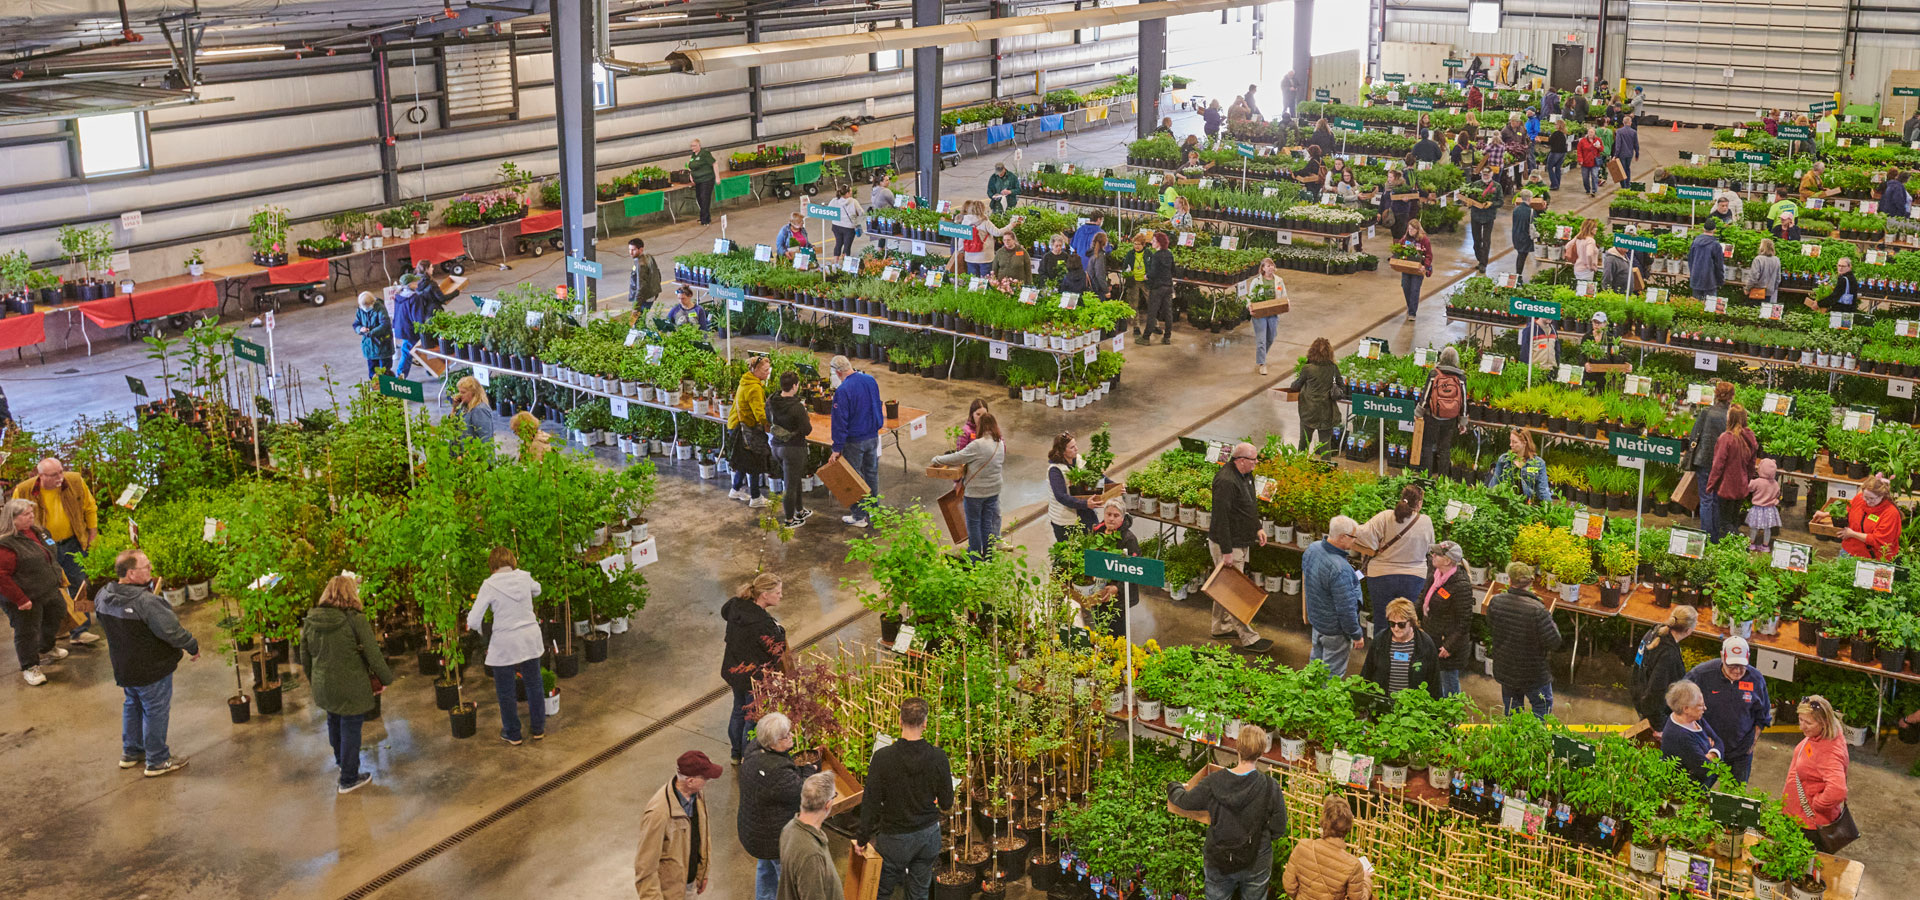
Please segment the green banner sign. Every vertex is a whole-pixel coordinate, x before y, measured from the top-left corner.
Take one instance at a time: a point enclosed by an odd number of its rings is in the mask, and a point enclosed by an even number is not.
[[[805,209],[805,216],[815,218],[819,218],[832,223],[844,224],[841,210],[837,207],[821,204],[807,203]]]
[[[1352,414],[1358,416],[1405,421],[1414,421],[1416,401],[1409,397],[1391,397],[1355,392],[1350,394]]]
[[[1559,320],[1561,316],[1561,308],[1558,302],[1541,300],[1520,296],[1514,296],[1509,298],[1509,314],[1531,318]]]
[[[1834,101],[1817,101],[1809,104],[1809,112],[1815,114],[1837,109],[1838,104]]]
[[[1247,158],[1255,158],[1257,154],[1254,144],[1242,142],[1235,143],[1235,149],[1238,155]]]
[[[1091,577],[1154,586],[1165,584],[1165,564],[1162,560],[1089,550],[1085,552],[1084,568],[1085,574]]]
[[[1335,118],[1335,127],[1343,130],[1359,132],[1364,130],[1364,123],[1357,119],[1343,118]]]
[[[1113,192],[1136,193],[1138,189],[1137,184],[1133,179],[1116,177],[1104,177],[1103,182],[1104,189]]]
[[[953,222],[942,220],[937,224],[937,232],[939,237],[952,239],[967,240],[974,236],[974,227],[963,225]]]
[[[1811,129],[1806,126],[1782,124],[1777,127],[1777,137],[1782,140],[1811,140]]]
[[[1612,238],[1613,245],[1626,249],[1650,253],[1657,252],[1658,244],[1657,238],[1635,236],[1616,232]]]
[[[751,189],[751,176],[739,175],[719,179],[716,185],[713,200],[718,201],[723,201],[747,195]]]
[[[1535,65],[1529,65],[1523,68],[1523,74],[1544,76],[1548,74],[1548,69]]]
[[[1382,75],[1382,80],[1386,83],[1391,83],[1396,84],[1406,82],[1406,76],[1401,73],[1387,73]]]
[[[1463,68],[1465,64],[1461,59],[1450,58],[1443,60],[1443,66],[1450,69]]]
[[[1490,89],[1494,87],[1493,83],[1490,79],[1482,77],[1474,79],[1473,85],[1485,89]]]
[[[1746,164],[1761,165],[1770,165],[1772,161],[1772,154],[1763,152],[1749,151],[1735,151],[1735,162]]]
[[[379,393],[385,396],[412,402],[424,402],[424,391],[421,383],[389,375],[382,374],[379,380]]]
[[[267,364],[267,352],[265,347],[243,338],[235,337],[232,341],[232,346],[235,356],[247,361],[263,365]]]
[[[1589,742],[1565,735],[1552,735],[1552,752],[1555,759],[1564,760],[1573,768],[1580,768],[1595,765],[1596,753],[1594,746]]]
[[[709,285],[708,296],[714,300],[727,301],[743,301],[747,296],[744,287],[726,285],[715,283]]]
[[[587,260],[569,255],[565,260],[564,270],[569,274],[577,274],[593,279],[602,278],[604,269],[603,265],[595,261]]]
[[[1434,109],[1434,101],[1427,98],[1409,98],[1405,103],[1406,109],[1418,111],[1430,111]]]
[[[1714,189],[1701,186],[1681,185],[1673,189],[1677,198],[1691,200],[1712,200],[1714,195]]]
[[[1762,804],[1759,799],[1716,791],[1709,793],[1709,819],[1730,830],[1737,830],[1755,826],[1758,822]]]
[[[1619,432],[1609,432],[1609,452],[1616,455],[1675,465],[1680,463],[1682,457],[1683,441],[1655,437],[1630,435]]]
[[[1324,102],[1330,99],[1331,95],[1328,89],[1321,88],[1314,91],[1314,96],[1316,101]]]
[[[1920,97],[1920,87],[1897,87],[1892,90],[1893,96]]]

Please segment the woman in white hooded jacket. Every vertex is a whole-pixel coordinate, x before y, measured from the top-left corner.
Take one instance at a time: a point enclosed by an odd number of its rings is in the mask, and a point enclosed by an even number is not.
[[[468,630],[479,630],[489,609],[493,614],[493,626],[484,663],[492,669],[502,720],[501,739],[516,747],[523,742],[514,687],[516,674],[525,682],[530,714],[530,736],[535,740],[543,739],[545,720],[544,690],[540,662],[543,652],[542,632],[532,602],[541,592],[541,586],[527,571],[516,569],[517,555],[511,548],[495,547],[487,560],[492,574],[479,586],[474,606],[467,619]]]

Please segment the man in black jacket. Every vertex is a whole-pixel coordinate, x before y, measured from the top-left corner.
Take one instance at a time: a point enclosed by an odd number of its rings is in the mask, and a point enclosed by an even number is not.
[[[933,870],[941,850],[941,813],[951,808],[954,798],[950,761],[943,751],[922,739],[929,709],[926,700],[913,696],[902,702],[900,710],[901,737],[876,751],[871,759],[853,851],[863,857],[871,841],[883,861],[877,896],[890,899],[896,886],[905,878],[907,900],[928,900]]]
[[[1431,164],[1440,162],[1443,157],[1443,151],[1440,145],[1432,136],[1432,131],[1423,134],[1413,147],[1411,151],[1417,161]]]
[[[186,766],[186,760],[171,757],[167,743],[173,675],[183,651],[196,661],[200,658],[197,641],[181,624],[168,603],[147,589],[154,579],[150,561],[142,551],[131,549],[120,552],[114,563],[118,582],[103,586],[96,598],[96,611],[107,638],[115,679],[124,694],[122,770],[145,764],[145,777],[159,777]]]
[[[741,845],[757,862],[754,900],[774,900],[780,877],[780,841],[782,829],[800,810],[802,786],[805,778],[818,770],[818,766],[797,767],[788,754],[795,748],[790,719],[785,714],[775,712],[762,717],[756,724],[754,741],[741,764],[737,823]]]
[[[1162,323],[1162,344],[1169,344],[1171,340],[1174,260],[1170,248],[1171,241],[1166,232],[1155,232],[1153,238],[1155,250],[1148,256],[1146,265],[1147,303],[1141,314],[1144,321],[1143,343],[1149,341],[1154,333],[1156,319]]]
[[[1178,782],[1167,785],[1168,801],[1182,809],[1207,812],[1210,820],[1203,850],[1203,871],[1207,896],[1243,900],[1265,900],[1272,873],[1272,842],[1286,834],[1287,820],[1284,794],[1277,780],[1257,769],[1255,762],[1270,748],[1269,736],[1261,727],[1245,724],[1236,737],[1237,765],[1208,775],[1190,789]]]
[[[1257,449],[1250,443],[1243,442],[1234,446],[1230,458],[1217,472],[1212,484],[1211,519],[1209,548],[1216,564],[1224,557],[1233,568],[1243,571],[1252,546],[1266,544],[1266,534],[1261,525],[1252,472],[1258,457]],[[1211,633],[1217,639],[1235,639],[1239,647],[1250,652],[1265,653],[1273,647],[1272,640],[1260,636],[1216,601],[1212,607]]]
[[[1560,647],[1562,639],[1551,613],[1531,590],[1534,577],[1533,567],[1516,561],[1508,566],[1509,589],[1488,601],[1486,615],[1491,635],[1494,679],[1501,685],[1504,710],[1510,715],[1528,704],[1536,716],[1544,717],[1551,712],[1553,702],[1551,669],[1548,655]]]

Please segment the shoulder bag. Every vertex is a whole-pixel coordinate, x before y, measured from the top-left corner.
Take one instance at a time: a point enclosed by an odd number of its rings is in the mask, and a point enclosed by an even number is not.
[[[1415,526],[1422,514],[1416,511],[1405,526],[1388,541],[1374,551],[1372,555],[1358,568],[1364,578],[1367,572],[1369,565],[1388,549],[1393,546]]]
[[[1834,854],[1858,839],[1859,835],[1858,829],[1847,804],[1843,802],[1840,813],[1832,823],[1820,826],[1816,828],[1817,839],[1815,843],[1822,852]],[[1803,808],[1811,816],[1813,811],[1800,778],[1796,772],[1794,779],[1796,792]]]

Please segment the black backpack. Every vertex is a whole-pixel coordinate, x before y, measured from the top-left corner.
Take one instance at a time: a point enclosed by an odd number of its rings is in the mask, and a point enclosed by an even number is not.
[[[1245,819],[1236,814],[1215,817],[1208,831],[1203,856],[1222,872],[1229,873],[1245,871],[1256,863],[1262,851],[1270,846],[1274,836],[1265,834],[1265,824],[1269,816],[1274,795],[1281,787],[1271,777],[1257,771],[1248,777],[1258,777],[1267,782],[1268,790],[1262,793],[1251,806]],[[1223,819],[1232,819],[1236,828],[1233,834],[1223,827]]]

